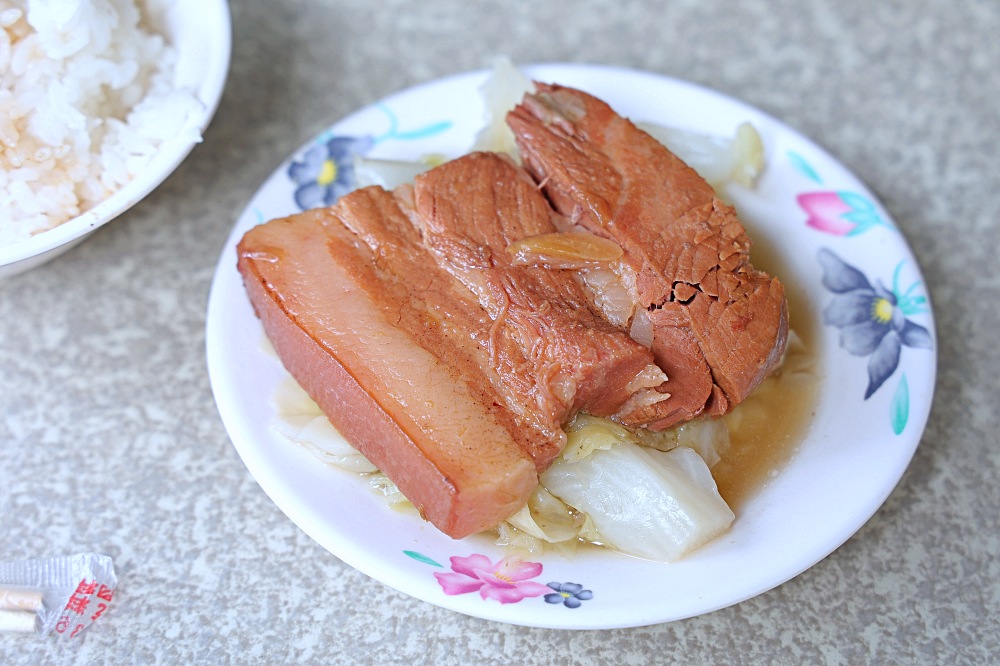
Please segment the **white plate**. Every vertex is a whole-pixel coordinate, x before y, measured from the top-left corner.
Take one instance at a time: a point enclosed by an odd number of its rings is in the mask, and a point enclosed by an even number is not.
[[[484,120],[479,88],[488,72],[459,75],[406,90],[345,118],[295,152],[262,186],[239,218],[221,256],[210,297],[207,321],[207,353],[212,385],[223,421],[248,469],[268,495],[305,532],[346,563],[396,589],[434,604],[477,617],[530,626],[586,629],[644,625],[690,617],[737,603],[781,584],[831,553],[866,522],[894,488],[916,449],[930,409],[936,371],[933,319],[919,267],[900,233],[870,191],[829,154],[785,125],[749,106],[704,88],[658,75],[614,68],[555,64],[523,68],[533,78],[577,87],[601,97],[629,118],[730,136],[739,122],[750,121],[762,133],[768,166],[755,192],[735,188],[729,193],[758,240],[774,246],[787,268],[782,280],[801,286],[812,306],[823,373],[815,417],[801,449],[762,491],[743,505],[730,532],[679,563],[662,565],[592,548],[570,557],[546,554],[519,569],[529,582],[582,585],[503,604],[491,597],[500,579],[465,594],[447,594],[436,574],[463,577],[463,563],[490,570],[506,553],[483,536],[454,541],[412,515],[393,512],[356,475],[320,464],[309,452],[271,432],[273,394],[287,372],[262,344],[262,333],[236,272],[235,244],[247,229],[262,221],[298,211],[289,165],[305,161],[310,150],[324,157],[332,137],[350,137],[352,148],[376,157],[414,159],[431,152],[455,156],[467,151]],[[885,381],[867,398],[869,349],[856,356],[840,345],[860,341],[867,330],[869,341],[881,342],[874,365],[882,364]],[[864,323],[852,329],[838,327],[867,318],[877,301],[897,325],[886,329]],[[904,340],[896,367],[891,352]],[[841,316],[824,323],[824,310]],[[540,588],[523,585],[524,591],[536,596]]]

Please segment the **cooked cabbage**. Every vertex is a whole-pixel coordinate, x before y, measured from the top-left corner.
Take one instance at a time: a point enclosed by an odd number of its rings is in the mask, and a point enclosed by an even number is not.
[[[376,185],[388,190],[394,189],[400,185],[412,182],[416,176],[432,168],[435,164],[433,160],[414,161],[391,160],[366,157],[359,155],[354,155],[354,166],[355,182],[357,188]]]
[[[724,532],[735,517],[720,495],[703,456],[716,460],[729,443],[728,430],[722,420],[697,420],[668,432],[630,431],[609,420],[581,413],[566,428],[568,444],[556,462],[540,477],[540,485],[523,508],[499,527],[498,543],[537,554],[554,546],[562,551],[582,542],[599,544],[621,552],[658,561],[675,561]]]
[[[667,127],[655,123],[642,122],[636,124],[694,169],[717,191],[730,182],[746,187],[753,187],[764,166],[764,152],[762,140],[756,129],[748,121],[740,124],[732,138],[712,136],[690,131]]]
[[[513,134],[506,122],[506,114],[523,100],[525,93],[534,91],[534,86],[512,63],[508,57],[500,57],[495,60],[490,76],[479,89],[484,102],[485,112],[485,125],[476,136],[472,151],[488,151],[505,153],[517,159],[518,151]]]
[[[293,378],[289,377],[279,385],[273,398],[277,416],[272,422],[273,429],[286,438],[303,446],[321,460],[329,464],[358,473],[368,473],[377,471],[376,467],[356,449],[350,446],[338,433],[318,406]]]
[[[551,543],[557,543],[578,539],[585,518],[570,508],[540,485],[535,490],[523,508],[505,521],[521,532],[529,536]]]
[[[594,447],[586,457],[572,460],[560,459],[541,475],[541,485],[571,507],[589,517],[603,545],[621,552],[657,561],[675,561],[710,541],[728,529],[735,516],[720,495],[706,462],[693,450],[683,446],[664,452],[618,441],[609,447]]]
[[[411,511],[416,512],[416,509],[409,499],[405,497],[393,481],[381,471],[368,475],[369,487],[374,491],[383,497],[387,505],[391,508],[398,511]]]
[[[726,422],[720,419],[697,419],[666,431],[652,431],[645,429],[631,431],[610,420],[582,413],[565,427],[568,434],[568,444],[562,455],[563,460],[573,461],[586,457],[592,450],[609,448],[616,443],[637,444],[662,451],[668,451],[678,447],[686,447],[695,450],[706,462],[709,468],[713,467],[730,446],[729,430]]]

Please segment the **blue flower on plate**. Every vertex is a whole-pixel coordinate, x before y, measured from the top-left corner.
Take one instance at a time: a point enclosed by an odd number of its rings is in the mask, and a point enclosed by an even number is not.
[[[580,607],[583,601],[593,599],[593,591],[584,589],[582,585],[570,582],[565,583],[551,582],[546,584],[556,592],[544,595],[544,600],[550,604],[557,604],[561,603],[568,608],[576,608]]]
[[[301,210],[331,205],[341,196],[352,190],[355,184],[353,157],[357,154],[365,154],[374,143],[370,137],[354,137],[334,136],[309,148],[300,159],[292,162],[288,169],[288,175],[296,186],[294,197],[296,203]]]
[[[897,268],[892,291],[880,283],[872,284],[861,271],[843,261],[831,251],[825,248],[820,250],[818,258],[823,270],[822,284],[836,295],[823,312],[824,322],[840,330],[840,346],[854,356],[869,356],[868,369],[869,381],[864,398],[868,399],[897,370],[902,347],[933,349],[930,332],[926,328],[907,319],[905,315],[924,311],[925,297],[910,295],[916,284],[901,293],[896,286],[901,265]]]

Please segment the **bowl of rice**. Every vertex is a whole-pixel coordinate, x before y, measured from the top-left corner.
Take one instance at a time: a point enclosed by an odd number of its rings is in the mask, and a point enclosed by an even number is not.
[[[231,49],[231,20],[226,0],[0,0],[0,277],[16,274],[56,257],[141,200],[171,174],[199,141],[217,108],[228,73]]]

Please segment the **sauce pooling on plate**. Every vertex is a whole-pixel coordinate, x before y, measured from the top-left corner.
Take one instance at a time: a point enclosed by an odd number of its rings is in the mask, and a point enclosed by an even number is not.
[[[747,399],[725,418],[730,437],[730,446],[712,470],[721,495],[735,512],[782,470],[804,440],[813,416],[820,376],[816,358],[816,330],[807,297],[795,285],[776,254],[755,238],[754,261],[775,274],[785,276],[786,296],[789,303],[790,330],[796,335],[790,337],[783,365],[761,383]]]

